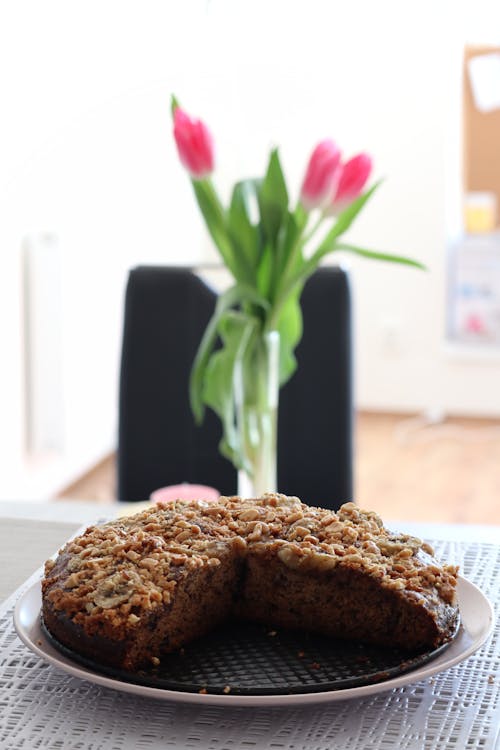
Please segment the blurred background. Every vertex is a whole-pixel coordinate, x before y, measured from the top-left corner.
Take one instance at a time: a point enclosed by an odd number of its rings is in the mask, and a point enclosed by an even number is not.
[[[365,149],[374,156],[375,176],[385,181],[349,235],[355,243],[420,259],[429,269],[425,272],[338,256],[352,273],[355,318],[356,474],[358,500],[397,518],[500,522],[500,238],[497,221],[500,178],[500,10],[497,3],[477,0],[407,3],[396,0],[360,1],[203,0],[85,3],[19,1],[0,4],[0,336],[2,356],[0,399],[0,498],[12,500],[69,497],[104,500],[114,497],[113,453],[116,445],[118,376],[127,271],[137,264],[193,264],[217,259],[196,208],[190,184],[179,165],[171,133],[169,98],[173,91],[187,110],[208,122],[217,143],[217,184],[225,196],[234,180],[263,173],[269,148],[278,144],[288,180],[298,191],[311,149],[321,138],[334,137],[347,156]]]

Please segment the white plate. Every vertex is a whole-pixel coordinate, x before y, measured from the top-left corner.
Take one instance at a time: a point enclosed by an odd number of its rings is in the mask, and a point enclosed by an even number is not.
[[[311,704],[357,698],[389,690],[419,681],[453,666],[466,659],[482,646],[492,631],[494,616],[490,603],[478,588],[466,579],[460,577],[458,581],[458,593],[462,624],[456,638],[445,651],[434,660],[419,668],[392,679],[360,687],[306,694],[253,696],[199,694],[168,690],[129,683],[103,675],[81,666],[64,656],[49,643],[40,626],[41,595],[40,582],[34,583],[18,600],[14,613],[14,625],[19,636],[28,648],[45,661],[73,676],[107,687],[143,696],[179,702],[234,706],[265,706]]]

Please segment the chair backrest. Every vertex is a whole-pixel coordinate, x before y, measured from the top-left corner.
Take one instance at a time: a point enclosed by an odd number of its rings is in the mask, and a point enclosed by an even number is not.
[[[222,430],[218,418],[208,409],[202,427],[196,426],[189,407],[188,392],[189,372],[201,337],[215,307],[216,293],[190,269],[175,267],[137,267],[130,272],[126,291],[119,399],[118,469],[118,498],[125,501],[144,500],[158,487],[185,482],[214,486],[224,494],[235,494],[237,490],[237,471],[217,452]],[[334,508],[352,497],[352,402],[350,297],[348,279],[344,271],[334,267],[326,267],[317,271],[306,284],[302,299],[304,334],[297,350],[298,371],[280,393],[278,440],[278,485],[281,492],[298,495],[306,503]]]

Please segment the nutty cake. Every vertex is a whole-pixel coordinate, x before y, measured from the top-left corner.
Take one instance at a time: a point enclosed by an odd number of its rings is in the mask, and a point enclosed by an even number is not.
[[[361,510],[353,503],[344,504],[338,512],[307,506],[297,498],[271,494],[252,500],[223,496],[216,502],[178,502],[153,507],[136,515],[86,529],[85,533],[66,544],[56,559],[47,561],[42,587],[44,625],[59,641],[79,653],[107,665],[133,670],[149,662],[157,663],[160,655],[178,648],[230,617],[290,628],[298,628],[340,638],[403,648],[412,653],[437,646],[452,637],[457,617],[456,588],[457,567],[437,564],[430,546],[413,537],[389,532],[375,513]]]

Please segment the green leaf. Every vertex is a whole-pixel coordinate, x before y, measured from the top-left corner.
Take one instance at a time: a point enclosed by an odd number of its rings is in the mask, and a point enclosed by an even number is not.
[[[260,253],[260,239],[257,227],[252,224],[250,217],[251,210],[250,205],[252,198],[257,201],[258,184],[256,180],[244,180],[236,184],[233,190],[228,216],[228,223],[229,233],[232,243],[241,259],[248,267],[250,272],[254,276]]]
[[[335,250],[342,250],[356,254],[369,259],[378,260],[407,265],[418,268],[422,270],[427,270],[426,266],[418,261],[410,258],[367,249],[352,245],[343,243],[340,243],[335,246]]]
[[[279,317],[277,328],[280,334],[280,385],[284,385],[290,378],[296,370],[297,364],[295,353],[295,349],[302,336],[303,328],[302,310],[300,304],[300,298],[303,287],[297,287],[289,296],[281,309],[281,313]]]
[[[257,286],[260,294],[268,300],[271,292],[273,276],[273,265],[275,250],[269,243],[264,247],[260,261],[257,270]]]
[[[315,252],[313,256],[319,260],[332,249],[336,239],[348,230],[357,216],[374,193],[381,183],[377,181],[372,188],[352,202],[344,211],[339,214],[335,223],[332,228],[327,234]]]
[[[258,192],[258,197],[261,220],[266,239],[270,243],[274,246],[276,246],[278,235],[284,219],[287,215],[288,209],[288,193],[277,150],[275,148],[271,153],[267,171],[263,181]]]
[[[303,263],[302,246],[300,241],[306,222],[306,218],[295,213],[289,213],[286,224],[286,228],[282,236],[282,242],[279,243],[278,250],[278,255],[276,265],[276,271],[275,290],[279,291],[289,276],[297,272]]]
[[[199,425],[204,417],[203,396],[203,387],[207,366],[213,351],[217,339],[219,322],[228,309],[238,304],[249,302],[267,311],[269,306],[266,300],[262,298],[254,288],[238,284],[231,287],[218,297],[214,313],[211,318],[200,343],[190,374],[189,392],[191,408],[196,421]]]
[[[299,202],[296,207],[293,214],[295,221],[297,226],[300,230],[302,232],[306,225],[308,220],[309,214],[306,210],[301,202]]]
[[[201,211],[208,229],[220,253],[225,264],[237,282],[249,284],[254,283],[254,272],[251,265],[243,254],[236,253],[231,238],[228,219],[224,209],[210,180],[205,179],[201,180],[192,180],[193,188]]]
[[[259,324],[255,318],[240,312],[230,310],[225,312],[219,321],[218,330],[224,346],[212,355],[207,367],[203,390],[203,400],[220,418],[223,428],[223,435],[219,448],[222,454],[228,458],[236,467],[243,468],[244,458],[239,432],[236,428],[236,421],[235,404],[233,394],[234,371],[238,361],[244,356],[244,352],[251,336]]]
[[[192,180],[192,184],[199,207],[211,236],[221,255],[226,265],[233,275],[236,280],[241,280],[238,275],[233,256],[233,250],[229,236],[224,209],[211,183],[207,178],[200,180]]]
[[[178,101],[174,94],[172,94],[171,97],[171,111],[172,117],[174,114],[176,109],[180,106]]]

